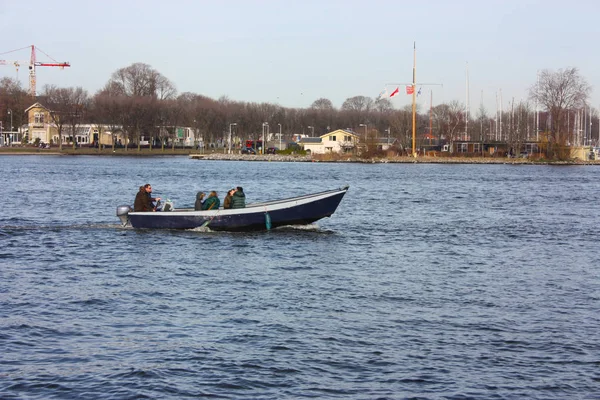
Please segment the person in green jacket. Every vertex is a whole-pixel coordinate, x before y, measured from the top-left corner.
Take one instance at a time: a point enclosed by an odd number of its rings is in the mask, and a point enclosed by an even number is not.
[[[241,208],[245,208],[245,195],[242,187],[237,187],[235,191],[232,196],[231,203],[231,207],[232,209]]]
[[[211,191],[208,198],[203,202],[202,210],[216,210],[218,209],[220,205],[220,201],[217,195],[217,191]]]

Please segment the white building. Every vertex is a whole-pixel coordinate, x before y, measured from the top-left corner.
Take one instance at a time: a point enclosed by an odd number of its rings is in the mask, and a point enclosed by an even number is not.
[[[304,150],[308,151],[312,154],[343,153],[350,153],[356,148],[359,142],[359,137],[354,133],[343,129],[339,129],[325,134],[317,138],[313,137],[305,137],[301,138],[298,144],[303,146]]]

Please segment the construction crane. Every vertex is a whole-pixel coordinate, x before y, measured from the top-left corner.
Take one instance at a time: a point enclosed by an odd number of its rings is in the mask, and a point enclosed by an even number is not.
[[[0,55],[17,51],[25,49],[31,47],[31,55],[29,63],[29,92],[32,97],[36,97],[36,67],[58,67],[62,69],[65,67],[70,67],[70,62],[58,62],[51,57],[47,54],[38,48],[37,50],[41,52],[49,58],[55,62],[38,62],[36,59],[36,49],[35,44],[24,48],[19,49],[0,54]],[[0,65],[14,65],[18,71],[19,67],[23,64],[27,64],[27,61],[0,60]]]

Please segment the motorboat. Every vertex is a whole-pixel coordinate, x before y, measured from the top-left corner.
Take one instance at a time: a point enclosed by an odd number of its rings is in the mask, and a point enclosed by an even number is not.
[[[170,204],[159,211],[151,212],[135,212],[130,205],[118,205],[116,213],[123,226],[130,226],[137,229],[186,229],[207,228],[213,231],[262,231],[290,225],[307,225],[326,217],[330,217],[336,210],[350,186],[345,186],[338,189],[324,191],[285,199],[247,204],[245,208],[208,210],[198,211],[188,208],[177,209]]]

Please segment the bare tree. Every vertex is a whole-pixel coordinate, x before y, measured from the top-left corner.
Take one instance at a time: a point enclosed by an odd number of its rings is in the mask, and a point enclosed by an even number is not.
[[[138,96],[143,97],[148,96],[157,98],[162,100],[175,97],[176,93],[174,85],[166,78],[147,64],[141,63],[135,63],[127,67],[119,69],[113,73],[107,85],[110,90],[111,94],[120,94],[132,97]]]
[[[69,124],[71,118],[76,111],[76,106],[78,99],[78,97],[83,91],[87,97],[87,93],[80,88],[60,88],[54,85],[45,85],[43,91],[43,96],[45,99],[45,105],[48,109],[52,120],[57,128],[58,134],[59,148],[62,152],[63,134],[64,126]],[[73,144],[75,147],[75,131],[73,128]]]
[[[365,96],[356,96],[351,98],[346,99],[342,105],[341,109],[344,111],[354,111],[368,113],[371,109],[374,101],[370,98]]]
[[[373,109],[381,113],[385,113],[390,112],[393,110],[393,106],[391,101],[390,100],[386,98],[381,98],[383,99],[376,100],[373,105]]]
[[[0,119],[3,123],[4,131],[11,131],[23,125],[24,119],[24,110],[30,105],[29,101],[29,97],[26,91],[21,87],[21,83],[16,79],[5,77],[0,80],[0,114],[2,117]]]
[[[332,104],[331,100],[324,98],[319,98],[313,102],[310,108],[318,110],[334,110],[333,104]]]
[[[131,139],[136,138],[138,145],[138,151],[140,151],[142,133],[148,134],[150,146],[152,146],[153,138],[157,131],[156,126],[159,121],[162,108],[167,107],[164,102],[175,98],[176,94],[175,86],[165,77],[148,65],[143,63],[135,63],[127,67],[122,68],[114,72],[102,91],[103,95],[122,98],[118,101],[122,106],[122,128],[129,128],[128,134]]]
[[[571,110],[582,107],[589,96],[591,88],[587,82],[579,73],[578,68],[568,68],[556,71],[544,70],[540,73],[538,81],[530,89],[530,98],[545,107],[550,116],[551,120],[550,132],[548,132],[546,154],[550,158],[555,158],[564,159],[570,157],[570,152],[566,147],[572,138],[567,131],[565,118],[569,110]]]

